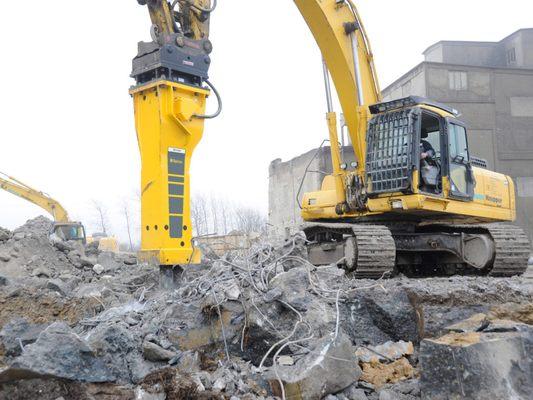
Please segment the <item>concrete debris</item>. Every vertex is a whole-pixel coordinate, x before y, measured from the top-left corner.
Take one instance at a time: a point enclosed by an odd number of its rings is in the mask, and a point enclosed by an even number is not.
[[[54,377],[75,380],[85,382],[105,382],[114,381],[115,377],[110,373],[101,360],[95,357],[90,347],[64,323],[56,322],[51,325],[42,332],[34,343],[27,346],[21,355],[14,360],[6,370],[0,372],[0,383],[9,381],[13,379],[27,379],[41,377]]]
[[[499,321],[495,323],[501,329],[505,326],[506,331],[490,331],[490,325],[475,332],[451,333],[437,339],[427,339],[422,342],[420,350],[421,379],[422,398],[440,399],[463,398],[478,400],[490,398],[525,399],[530,396],[533,385],[533,327],[520,323],[513,325],[512,321],[506,321],[504,325]]]
[[[361,373],[355,357],[355,349],[346,335],[342,334],[338,337],[329,336],[317,341],[315,345],[307,355],[298,360],[294,366],[279,366],[269,373],[269,379],[275,394],[280,397],[284,393],[287,399],[312,399],[320,400],[329,394],[333,394],[342,391],[357,381]],[[284,382],[281,388],[279,382]]]
[[[395,383],[403,380],[415,378],[416,374],[416,370],[405,357],[387,364],[376,361],[362,364],[362,372],[361,380],[369,383],[378,388],[390,383]]]
[[[101,265],[99,264],[97,264],[92,268],[94,272],[98,275],[100,275],[104,272],[105,268]]]
[[[26,346],[35,342],[38,338],[40,334],[47,326],[44,324],[32,324],[22,318],[17,318],[6,324],[0,332],[0,340],[4,348],[6,357],[16,357],[20,355]]]
[[[12,237],[12,233],[8,230],[0,227],[0,242],[4,242],[8,240]]]
[[[408,355],[413,355],[414,351],[414,347],[412,342],[407,342],[403,341],[395,342],[390,341],[380,345],[376,346],[360,347],[357,349],[356,354],[360,362],[369,363],[376,361],[391,361],[396,360]]]
[[[316,268],[306,261],[304,241],[298,234],[281,245],[257,241],[250,250],[234,251],[184,268],[177,291],[159,291],[159,274],[155,266],[141,264],[133,254],[101,252],[97,246],[49,239],[50,220],[38,217],[11,233],[0,228],[0,254],[10,258],[0,264],[0,399],[20,399],[19,393],[46,400],[79,398],[148,399],[271,399],[276,396],[338,400],[420,399],[425,390],[439,390],[439,383],[431,381],[436,363],[443,364],[429,345],[465,352],[459,360],[465,371],[477,371],[491,378],[487,366],[500,367],[493,359],[485,358],[483,370],[467,351],[489,348],[511,349],[515,369],[512,375],[521,381],[508,384],[518,394],[531,384],[524,378],[526,358],[517,354],[518,344],[533,321],[533,280],[526,277],[507,279],[480,277],[431,278],[422,280],[399,278],[375,281],[350,279],[343,270],[331,266]],[[446,339],[426,339],[421,349],[421,338],[439,338],[451,333]],[[419,382],[418,371],[424,375]]]
[[[149,342],[145,341],[143,344],[143,355],[145,359],[151,361],[155,362],[168,361],[172,359],[176,356],[176,353],[168,350],[166,350],[154,343]]]

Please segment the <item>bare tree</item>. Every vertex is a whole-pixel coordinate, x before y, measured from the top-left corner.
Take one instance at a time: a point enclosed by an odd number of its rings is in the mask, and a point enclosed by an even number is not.
[[[107,235],[109,224],[108,209],[100,202],[93,199],[92,203],[95,213],[96,224],[101,232]]]
[[[193,229],[196,236],[202,236],[207,234],[209,229],[208,226],[208,220],[207,213],[206,200],[203,195],[195,195],[191,201],[191,216],[193,225]]]
[[[237,221],[237,228],[241,231],[247,234],[254,233],[262,233],[265,231],[267,223],[267,219],[265,215],[258,210],[247,207],[235,209],[236,223]]]
[[[129,201],[128,203],[127,199],[123,199],[121,207],[122,214],[125,220],[127,232],[128,234],[129,243],[129,247],[130,251],[133,251],[133,244],[131,230],[131,228],[132,222]]]

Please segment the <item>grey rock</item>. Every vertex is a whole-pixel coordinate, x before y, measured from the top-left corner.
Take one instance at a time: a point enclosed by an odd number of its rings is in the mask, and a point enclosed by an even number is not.
[[[358,388],[356,384],[355,384],[341,392],[350,400],[367,400],[367,397],[364,390],[359,388]]]
[[[8,230],[0,227],[0,242],[4,242],[8,240],[12,237],[12,233]]]
[[[0,286],[7,286],[9,283],[9,281],[7,277],[0,275]]]
[[[13,238],[15,241],[19,241],[25,238],[26,236],[27,235],[23,232],[16,232],[15,234],[14,232]]]
[[[101,275],[104,271],[105,270],[103,266],[99,264],[97,264],[93,266],[93,273],[94,271],[97,275]]]
[[[283,296],[283,292],[279,287],[275,287],[277,288],[272,289],[266,293],[263,297],[263,298],[266,303],[270,303],[281,298]]]
[[[279,375],[287,391],[306,399],[321,399],[329,394],[337,393],[347,388],[359,379],[362,373],[355,356],[355,349],[347,336],[341,333],[336,341],[331,335],[317,341],[313,347],[313,351],[303,357],[292,367],[278,366]],[[269,372],[268,378],[272,381],[277,381],[274,372]]]
[[[401,400],[400,395],[390,390],[381,390],[379,393],[379,400]]]
[[[47,376],[74,380],[84,382],[110,382],[116,380],[101,360],[95,357],[91,348],[63,322],[56,322],[44,330],[39,336],[36,342],[27,346],[23,354],[14,360],[8,369],[0,372],[0,382],[5,382],[11,380],[16,376],[28,379]]]
[[[95,353],[104,363],[110,372],[119,380],[123,382],[128,382],[131,380],[130,361],[137,363],[143,363],[140,353],[136,354],[136,347],[140,345],[140,339],[136,337],[128,325],[122,322],[107,322],[99,325],[89,333],[87,340],[88,343]]]
[[[45,267],[38,267],[40,268],[36,268],[32,273],[33,276],[40,277],[51,278],[53,275],[52,271],[49,269]]]
[[[4,347],[6,355],[10,357],[18,357],[22,352],[21,344],[23,347],[35,342],[40,334],[47,326],[43,324],[30,324],[25,318],[17,318],[6,324],[0,332],[0,340]]]
[[[62,280],[58,279],[51,279],[53,280],[49,280],[47,284],[47,288],[56,292],[64,296],[67,296],[70,292],[70,290],[67,284],[65,284]]]
[[[124,264],[129,265],[137,265],[137,257],[133,256],[135,255],[130,255],[130,256],[124,259]]]
[[[0,253],[0,261],[7,262],[9,262],[11,260],[11,256],[5,253]]]
[[[451,334],[438,339],[426,339],[421,344],[420,351],[421,387],[422,397],[434,400],[443,400],[451,398],[467,398],[473,400],[479,400],[493,398],[527,398],[533,391],[533,331],[533,327],[528,327],[517,332],[489,333],[480,332]]]
[[[105,271],[107,272],[114,271],[118,269],[123,266],[123,263],[116,260],[115,255],[114,253],[108,252],[103,252],[98,255],[97,259],[97,263],[103,266]]]
[[[83,256],[80,257],[80,262],[82,266],[87,267],[95,267],[93,266],[97,264],[97,259],[93,257]]]
[[[157,362],[168,361],[175,357],[177,353],[171,352],[173,351],[166,350],[156,344],[151,342],[145,341],[143,344],[143,355],[145,359],[150,361]]]
[[[64,241],[58,238],[51,238],[51,240],[54,246],[55,247],[59,250],[67,253],[73,250],[74,250],[75,246],[71,242],[67,241]]]
[[[299,267],[277,275],[270,283],[273,288],[278,288],[283,294],[282,299],[300,311],[307,311],[310,300],[310,296],[308,290],[310,283],[309,279],[308,268],[304,267]]]
[[[395,392],[407,395],[418,396],[420,395],[420,383],[419,379],[411,379],[409,380],[401,381],[392,385],[390,385],[390,389]]]

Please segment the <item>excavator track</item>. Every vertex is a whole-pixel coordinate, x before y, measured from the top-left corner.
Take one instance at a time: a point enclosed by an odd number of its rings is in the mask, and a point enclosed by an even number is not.
[[[354,267],[347,267],[347,271],[354,277],[360,279],[379,279],[393,273],[395,268],[396,252],[396,248],[394,240],[390,231],[386,226],[377,225],[334,223],[318,223],[305,225],[304,231],[308,239],[312,241],[316,241],[317,235],[332,234],[353,235],[354,244],[352,253]]]
[[[378,279],[393,273],[395,267],[396,253],[396,248],[394,240],[389,229],[385,226],[373,225],[353,225],[352,227],[357,243],[357,266],[353,274],[355,278]]]
[[[489,276],[500,277],[509,277],[523,274],[528,269],[528,261],[530,254],[530,242],[528,236],[520,227],[511,225],[500,224],[484,225],[494,240],[496,252],[493,266],[489,273]]]

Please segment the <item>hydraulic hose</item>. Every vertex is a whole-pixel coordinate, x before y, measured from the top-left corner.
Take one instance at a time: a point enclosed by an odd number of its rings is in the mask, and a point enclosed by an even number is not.
[[[222,99],[219,93],[215,87],[210,81],[206,79],[205,82],[213,91],[214,92],[217,99],[218,104],[218,108],[217,110],[214,114],[208,115],[196,115],[196,113],[193,117],[200,119],[213,119],[217,117],[221,114],[223,106]]]

